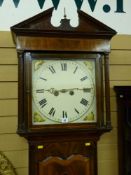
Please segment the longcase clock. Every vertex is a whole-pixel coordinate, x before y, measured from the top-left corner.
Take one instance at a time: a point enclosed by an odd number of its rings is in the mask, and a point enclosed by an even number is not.
[[[29,143],[29,175],[36,175],[97,175],[97,142],[99,138],[103,133],[111,130],[110,109],[109,78],[109,64],[110,40],[116,33],[114,30],[105,25],[81,11],[78,11],[79,19],[79,25],[73,28],[70,24],[70,20],[64,16],[59,27],[52,26],[51,19],[53,8],[48,10],[12,27],[11,29],[18,55],[19,98],[18,109],[18,128],[17,133],[27,139]]]

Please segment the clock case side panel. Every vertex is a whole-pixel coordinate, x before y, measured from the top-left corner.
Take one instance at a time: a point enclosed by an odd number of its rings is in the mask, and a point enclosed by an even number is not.
[[[18,129],[18,133],[20,134],[24,133],[33,134],[43,133],[48,134],[54,133],[55,128],[55,132],[60,134],[60,130],[62,132],[61,133],[65,131],[69,132],[69,133],[74,131],[83,132],[87,131],[89,133],[96,133],[99,135],[103,133],[106,129],[101,121],[104,121],[103,110],[103,104],[102,99],[104,95],[103,94],[103,84],[102,59],[103,59],[101,55],[100,54],[82,53],[71,53],[55,52],[51,54],[47,52],[25,52],[24,55],[24,69],[22,74],[23,76],[22,78],[24,83],[23,88],[24,98],[22,98],[23,100],[24,109],[23,114],[23,130]],[[96,83],[97,109],[97,123],[79,124],[75,124],[55,125],[41,126],[43,125],[33,126],[32,123],[32,96],[31,90],[32,86],[31,82],[32,80],[31,76],[32,78],[31,72],[32,66],[31,61],[32,63],[32,57],[34,57],[38,59],[42,59],[41,58],[46,56],[49,58],[54,59],[59,57],[61,60],[64,56],[70,59],[75,57],[76,58],[84,58],[86,59],[91,58],[95,59],[96,69]],[[21,103],[19,103],[20,109],[21,107]]]
[[[102,55],[98,55],[100,56],[96,58],[96,94],[97,112],[98,115],[97,120],[98,120],[97,124],[98,128],[103,128],[104,126],[104,96],[103,81],[103,57]]]
[[[24,96],[25,98],[24,92],[24,88],[25,90],[24,85],[25,85],[24,80],[24,51],[19,51],[17,52],[18,58],[18,124],[17,133],[21,135],[22,134],[26,133],[27,131],[27,116],[25,116],[25,110],[24,112],[25,106],[25,101]]]

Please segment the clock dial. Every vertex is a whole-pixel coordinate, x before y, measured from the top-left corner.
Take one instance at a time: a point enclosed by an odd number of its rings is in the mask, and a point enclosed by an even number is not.
[[[33,116],[37,117],[42,119],[40,121],[35,119],[33,124],[42,124],[42,121],[44,124],[65,123],[89,122],[96,122],[96,112],[95,89],[95,64],[94,60],[82,61],[60,60],[52,61],[51,60],[42,62],[43,61],[32,60],[32,84],[33,88],[32,92],[33,98],[33,102],[32,112]],[[91,115],[92,113],[92,118],[87,116]]]

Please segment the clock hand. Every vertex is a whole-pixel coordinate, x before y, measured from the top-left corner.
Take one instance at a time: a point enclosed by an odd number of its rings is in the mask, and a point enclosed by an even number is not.
[[[67,91],[79,90],[83,90],[85,92],[90,92],[91,90],[91,88],[71,88],[69,89],[64,89],[58,90],[59,92],[64,93],[69,92]]]
[[[64,93],[68,92],[71,94],[69,95],[74,95],[74,90],[79,90],[77,91],[81,90],[85,92],[90,92],[91,90],[91,88],[76,88],[64,89],[56,90],[55,88],[51,88],[49,89],[44,89],[44,91],[46,91],[56,96],[60,95],[59,94],[59,92]]]
[[[46,91],[52,94],[54,94],[55,90],[56,92],[55,88],[51,88],[49,89],[44,89],[44,91]]]
[[[69,89],[64,89],[58,90],[59,92],[64,93],[69,92],[69,93],[71,96],[74,95],[75,90],[79,91],[82,90],[84,92],[90,92],[92,88],[71,88]]]
[[[59,94],[59,91],[54,88],[49,88],[51,89],[44,89],[44,91],[46,91],[56,96],[60,95]]]

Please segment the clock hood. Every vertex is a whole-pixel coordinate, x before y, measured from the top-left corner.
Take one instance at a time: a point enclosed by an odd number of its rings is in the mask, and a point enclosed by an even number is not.
[[[82,11],[78,10],[78,14],[79,24],[77,27],[72,27],[70,24],[70,19],[67,19],[65,14],[64,19],[61,19],[61,25],[58,27],[54,27],[51,23],[52,12],[54,11],[54,8],[51,8],[35,16],[30,18],[11,27],[11,30],[13,34],[14,41],[16,40],[16,36],[34,36],[55,37],[60,37],[79,38],[102,38],[111,39],[116,33],[116,31],[99,21],[92,17]]]

